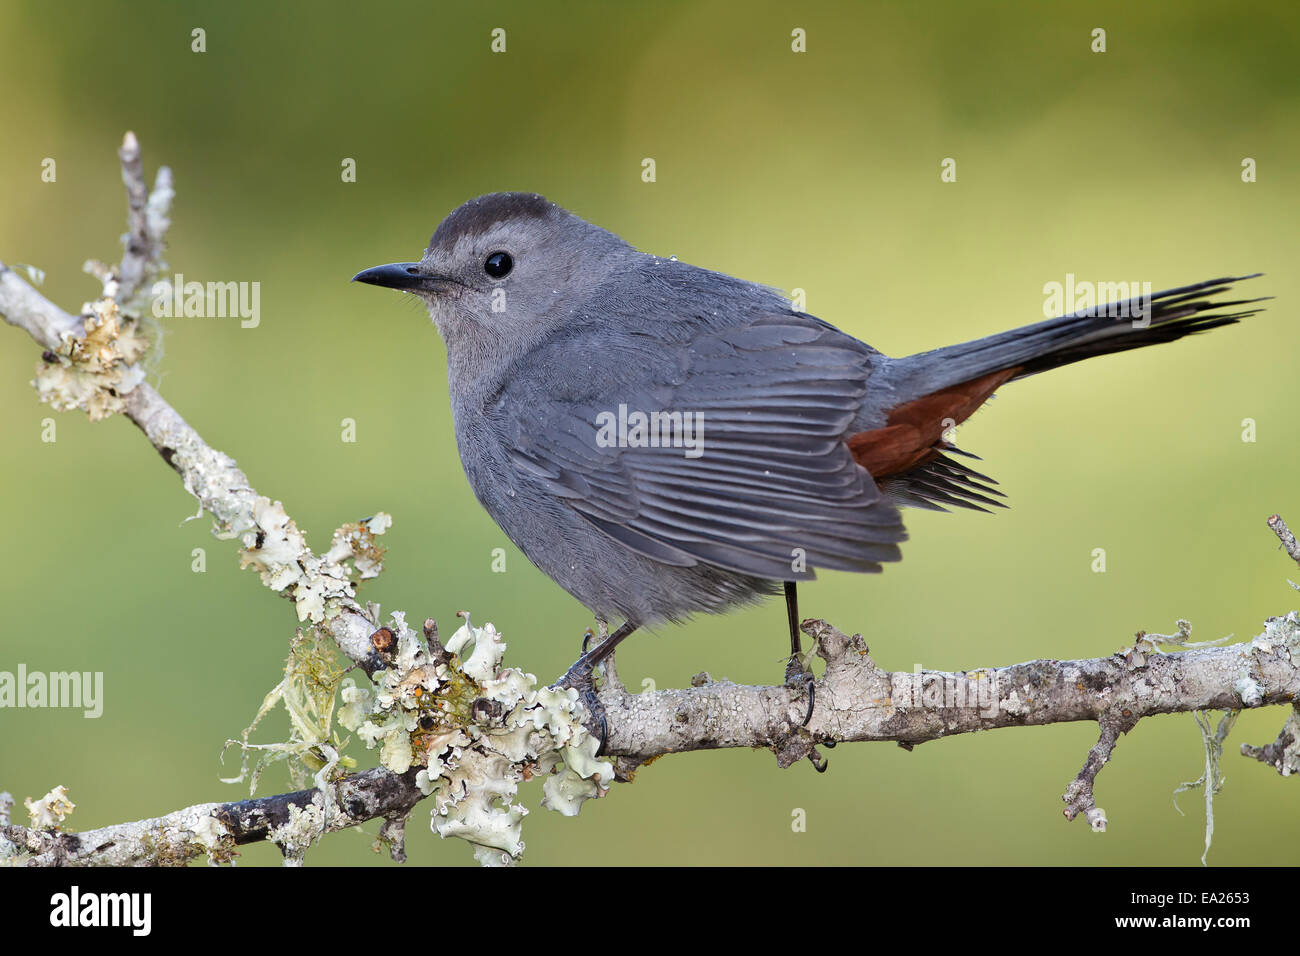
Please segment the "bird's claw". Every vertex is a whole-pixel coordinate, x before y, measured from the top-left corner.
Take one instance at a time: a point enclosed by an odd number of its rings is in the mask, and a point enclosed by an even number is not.
[[[806,727],[810,722],[814,712],[816,703],[815,678],[813,674],[804,670],[803,663],[799,656],[791,654],[787,664],[785,674],[785,685],[794,688],[802,686],[808,697],[808,705],[806,713],[801,725]]]
[[[816,685],[814,675],[804,669],[804,662],[799,654],[792,654],[788,661],[785,674],[785,685],[792,688],[802,688],[808,696],[808,706],[801,726],[806,728],[811,721],[816,705]],[[814,750],[807,757],[818,773],[825,773],[829,763]],[[828,741],[826,745],[829,749],[834,747],[834,741]]]
[[[600,742],[597,752],[597,756],[603,755],[608,737],[606,711],[596,692],[594,681],[594,667],[585,660],[585,640],[584,643],[584,657],[578,659],[557,682],[554,686],[560,688],[572,688],[578,691],[578,698],[585,707],[587,714],[584,726],[593,737],[597,737]],[[592,636],[589,630],[587,634],[588,639]]]

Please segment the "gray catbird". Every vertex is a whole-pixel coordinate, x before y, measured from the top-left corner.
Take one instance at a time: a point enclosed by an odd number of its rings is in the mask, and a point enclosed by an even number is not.
[[[589,689],[592,668],[637,627],[755,602],[785,584],[793,657],[800,651],[794,585],[820,568],[873,572],[898,558],[906,535],[898,508],[999,505],[993,480],[951,457],[961,453],[944,436],[1009,381],[1094,356],[1173,340],[1236,321],[1258,310],[1239,308],[1257,300],[1209,301],[1239,278],[1216,279],[902,358],[890,358],[812,315],[793,311],[788,300],[769,288],[668,258],[648,255],[538,195],[502,192],[466,202],[440,223],[421,261],[368,268],[354,280],[415,293],[424,301],[446,345],[452,410],[460,458],[478,500],[524,555],[604,621],[620,618],[626,623],[576,662],[564,682]]]

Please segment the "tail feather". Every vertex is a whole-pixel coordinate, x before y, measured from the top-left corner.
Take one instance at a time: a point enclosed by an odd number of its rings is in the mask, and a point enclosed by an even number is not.
[[[947,505],[978,511],[989,512],[982,504],[1004,509],[1008,506],[997,499],[1006,497],[1004,493],[991,486],[997,484],[995,480],[962,465],[942,453],[936,453],[934,458],[881,483],[884,492],[899,504],[939,511],[948,511]],[[945,445],[944,452],[957,452],[956,446]]]
[[[897,504],[946,511],[948,505],[984,511],[983,504],[1006,507],[988,494],[1004,497],[990,478],[946,456],[945,452],[979,458],[955,447],[941,437],[946,429],[965,420],[1006,382],[1096,356],[1167,342],[1236,322],[1261,310],[1251,307],[1265,298],[1214,301],[1234,284],[1258,275],[1216,279],[1118,303],[1111,303],[973,341],[889,361],[879,372],[884,377],[882,393],[891,395],[883,426],[851,434],[845,439],[854,457]]]
[[[1148,302],[1140,296],[1117,303],[1107,303],[1059,317],[976,340],[893,360],[887,373],[899,404],[1002,370],[1016,369],[1016,379],[1092,357],[1162,343],[1237,322],[1261,310],[1257,308],[1243,308],[1267,300],[1263,298],[1214,301],[1214,297],[1228,291],[1234,283],[1256,278],[1259,274],[1215,279],[1154,294]],[[1138,321],[1132,317],[1150,311]]]

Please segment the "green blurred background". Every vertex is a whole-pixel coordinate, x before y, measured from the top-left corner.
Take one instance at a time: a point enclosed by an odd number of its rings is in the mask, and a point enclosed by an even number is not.
[[[10,3],[1,6],[0,258],[46,269],[45,294],[71,310],[98,294],[82,260],[118,258],[124,202],[115,150],[127,128],[139,134],[149,169],[169,163],[177,185],[169,263],[189,279],[261,282],[261,327],[221,318],[171,321],[155,384],[210,443],[236,457],[260,492],[282,500],[318,547],[338,524],[384,510],[395,516],[386,571],[362,597],[452,627],[461,607],[505,632],[509,662],[550,679],[572,661],[590,615],[518,554],[472,498],[453,447],[441,341],[416,303],[347,282],[361,267],[417,258],[438,220],[465,199],[491,190],[534,189],[648,250],[808,295],[807,308],[893,355],[930,348],[1041,319],[1045,281],[1150,279],[1157,289],[1228,273],[1267,272],[1248,292],[1277,296],[1265,314],[1211,336],[1087,363],[1014,385],[960,431],[1014,502],[1006,514],[910,514],[906,561],[873,578],[831,573],[802,590],[803,611],[863,633],[883,667],[951,669],[1113,653],[1140,628],[1167,633],[1186,616],[1200,639],[1252,635],[1298,602],[1265,517],[1278,510],[1300,525],[1297,327],[1297,9],[1292,5],[1087,3],[789,4],[316,4]],[[14,328],[0,330],[1,499],[12,529],[0,563],[1,669],[105,671],[105,715],[90,721],[71,711],[0,712],[0,785],[21,799],[67,784],[79,830],[246,794],[216,757],[277,681],[294,623],[291,607],[238,568],[233,545],[213,539],[174,476],[128,422],[50,412],[29,387],[39,350]],[[572,820],[539,809],[540,786],[525,784],[527,863],[1196,864],[1204,836],[1200,794],[1170,795],[1204,766],[1197,727],[1187,715],[1142,721],[1099,779],[1108,834],[1062,820],[1060,795],[1096,737],[1093,724],[1009,730],[930,743],[909,754],[892,745],[841,746],[823,777],[805,763],[782,773],[769,752],[700,753],[663,759]],[[779,603],[634,639],[618,655],[624,680],[679,687],[700,670],[746,683],[780,680],[785,610]],[[1300,833],[1294,783],[1235,753],[1239,742],[1271,742],[1286,716],[1279,708],[1243,715],[1228,745],[1211,864],[1295,864]],[[412,862],[471,864],[469,847],[431,835],[424,806],[409,827]],[[328,838],[309,863],[371,863],[374,826]],[[273,864],[276,850],[246,848],[243,863]],[[507,29],[507,53],[489,52],[491,28]],[[1090,53],[1092,28],[1107,29],[1108,53]],[[57,417],[58,442],[41,443],[40,421]],[[942,158],[957,159],[957,183],[940,183]],[[1242,158],[1257,159],[1259,182],[1241,182]],[[806,29],[808,53],[791,53],[792,28]],[[341,419],[358,422],[358,442],[340,442]],[[207,53],[190,52],[192,28],[206,29]],[[657,160],[657,183],[641,182],[642,158]],[[508,551],[506,575],[490,571],[495,547]],[[43,158],[57,160],[57,183],[40,181]],[[287,723],[277,714],[260,739],[279,739]],[[357,182],[340,181],[343,158],[356,158]],[[195,547],[207,549],[207,573],[190,571]],[[807,833],[791,832],[793,809],[807,810]],[[1241,440],[1244,418],[1257,422],[1257,442]],[[277,769],[260,792],[288,786]],[[1090,570],[1100,546],[1109,570]]]

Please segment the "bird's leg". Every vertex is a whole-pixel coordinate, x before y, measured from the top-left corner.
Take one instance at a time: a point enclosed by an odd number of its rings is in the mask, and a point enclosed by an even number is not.
[[[600,746],[596,755],[603,754],[608,734],[605,710],[596,693],[594,683],[594,669],[612,655],[618,644],[637,629],[637,625],[629,621],[625,623],[594,648],[587,649],[592,636],[589,630],[585,636],[582,655],[556,683],[556,687],[576,689],[589,714],[588,730],[595,735],[595,728],[599,727]]]
[[[613,688],[621,692],[626,690],[617,672],[615,652],[611,652],[604,661],[603,676],[605,686]],[[597,645],[602,644],[610,638],[609,622],[601,618],[597,618],[597,623],[599,639]],[[590,628],[585,631],[582,646],[583,655],[587,653],[591,642],[594,636]]]
[[[806,671],[803,659],[800,634],[796,583],[787,581],[784,585],[790,638],[791,651],[785,674],[787,686],[796,686],[802,683],[808,695],[808,708],[801,726],[807,726],[814,712],[816,700],[814,675],[810,671]],[[809,759],[818,773],[825,773],[829,762],[822,760],[815,750],[809,754]],[[834,741],[827,741],[826,746],[831,749],[834,745]]]
[[[784,585],[791,650],[785,673],[785,681],[788,686],[795,686],[802,683],[806,689],[809,700],[807,712],[801,725],[805,726],[810,722],[815,706],[815,687],[813,674],[806,671],[802,655],[797,596],[797,584],[788,580]]]

